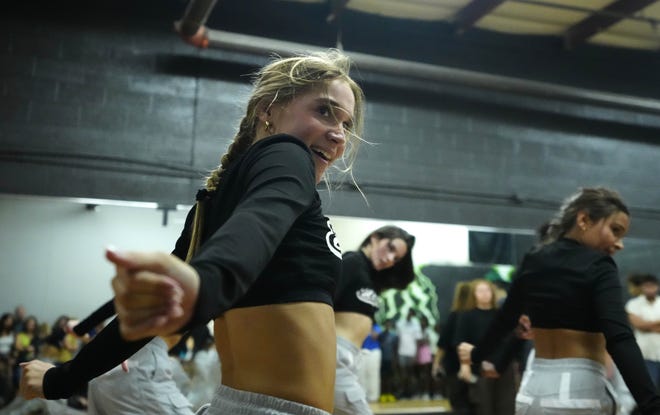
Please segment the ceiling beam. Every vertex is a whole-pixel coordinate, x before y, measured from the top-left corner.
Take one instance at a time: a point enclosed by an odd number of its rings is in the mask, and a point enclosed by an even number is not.
[[[604,8],[570,27],[564,34],[564,44],[567,49],[572,49],[578,45],[583,43],[596,34],[625,19],[627,16],[631,16],[648,6],[656,2],[658,0],[616,0]]]
[[[459,35],[463,33],[473,26],[476,22],[488,14],[506,0],[472,0],[470,3],[460,10],[458,12],[453,18],[453,22],[456,28],[456,31]]]

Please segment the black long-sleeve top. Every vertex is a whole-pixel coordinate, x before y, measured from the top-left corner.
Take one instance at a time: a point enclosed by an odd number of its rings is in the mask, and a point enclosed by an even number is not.
[[[334,292],[341,265],[341,254],[333,231],[321,210],[321,202],[315,187],[315,169],[311,153],[304,143],[292,136],[278,135],[261,140],[254,144],[225,171],[216,192],[200,192],[205,207],[204,227],[199,251],[190,263],[200,277],[199,292],[193,315],[187,329],[207,322],[232,308],[303,301],[320,302],[332,305]],[[82,383],[111,369],[129,357],[152,339],[150,338],[129,342],[121,338],[116,318],[70,361],[46,373],[43,385],[46,398],[55,399],[67,397]],[[190,240],[194,213],[191,209],[182,233],[172,253],[183,260],[186,254]]]
[[[114,301],[110,300],[93,312],[87,317],[78,323],[73,329],[74,333],[78,336],[82,336],[92,331],[95,327],[103,322],[107,319],[115,315]]]
[[[620,371],[627,386],[644,414],[660,414],[660,399],[646,370],[642,356],[631,329],[624,308],[621,285],[618,276],[616,264],[610,256],[585,246],[571,239],[563,238],[526,255],[502,307],[484,337],[472,351],[472,362],[481,362],[497,345],[499,340],[515,327],[521,314],[528,314],[534,327],[552,329],[562,328],[603,334],[606,340],[606,347]]]
[[[445,351],[442,360],[442,364],[447,374],[455,375],[460,370],[460,363],[456,349],[456,343],[454,340],[454,336],[456,329],[456,325],[459,313],[456,311],[451,311],[441,331],[438,341],[437,346]]]
[[[352,251],[344,253],[342,263],[342,271],[337,288],[334,308],[336,312],[354,312],[370,317],[373,321],[375,313],[379,310],[379,298],[374,285],[374,276],[376,272],[368,257],[361,251]]]

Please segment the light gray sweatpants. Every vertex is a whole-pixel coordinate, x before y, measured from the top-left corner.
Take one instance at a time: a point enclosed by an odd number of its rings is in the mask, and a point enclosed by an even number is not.
[[[262,394],[234,389],[220,384],[215,394],[210,405],[203,414],[206,415],[330,415],[329,413],[317,408],[306,405],[300,403]]]
[[[373,415],[367,400],[365,391],[359,382],[358,369],[360,350],[348,340],[338,336],[337,339],[337,353],[334,408],[334,415]]]
[[[88,415],[97,415],[156,414],[163,415],[193,415],[192,406],[178,388],[173,378],[173,364],[168,355],[168,346],[162,338],[156,337],[131,357],[128,361],[128,373],[124,372],[119,366],[89,382],[88,391]]]
[[[612,387],[607,380],[604,366],[594,360],[579,358],[549,359],[535,358],[529,369],[525,371],[519,391],[516,397],[516,415],[569,415],[573,414],[596,415],[615,415],[617,407]]]

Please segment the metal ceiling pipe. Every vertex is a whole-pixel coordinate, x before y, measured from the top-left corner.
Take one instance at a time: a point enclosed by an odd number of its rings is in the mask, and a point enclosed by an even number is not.
[[[359,69],[384,74],[463,86],[548,99],[589,104],[633,111],[641,111],[654,114],[660,114],[660,100],[632,96],[574,87],[488,74],[472,71],[445,67],[353,52],[345,51]],[[325,49],[321,47],[210,29],[204,26],[217,0],[191,0],[181,20],[175,23],[175,28],[186,42],[201,48],[211,47],[231,51],[246,52],[259,55],[269,56],[274,53],[285,57],[306,52]]]
[[[660,114],[660,101],[651,99],[547,83],[487,74],[423,63],[402,60],[348,51],[344,51],[360,70],[425,80],[436,82],[461,85],[473,88],[539,97],[547,99],[586,103],[628,110]],[[326,50],[316,46],[210,29],[206,29],[208,47],[230,51],[245,52],[266,56],[272,55],[289,56],[305,52]]]
[[[182,36],[187,37],[193,37],[206,22],[217,1],[218,0],[192,0],[188,5],[181,20],[175,23],[177,29]]]

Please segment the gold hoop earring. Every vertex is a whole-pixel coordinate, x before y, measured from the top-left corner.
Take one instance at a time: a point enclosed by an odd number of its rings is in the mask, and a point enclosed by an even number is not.
[[[265,123],[264,129],[266,132],[270,132],[270,126],[271,126],[269,121],[265,121],[264,125]]]

